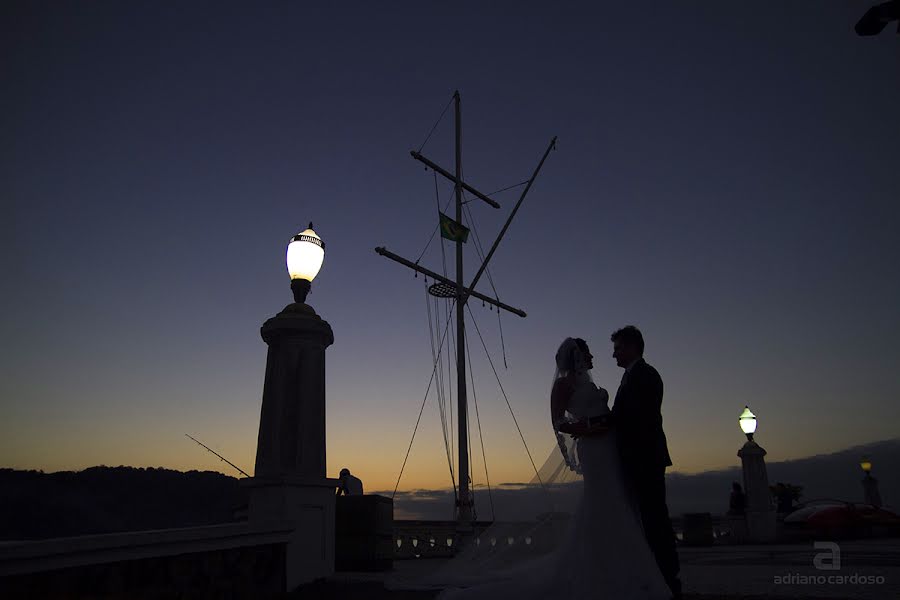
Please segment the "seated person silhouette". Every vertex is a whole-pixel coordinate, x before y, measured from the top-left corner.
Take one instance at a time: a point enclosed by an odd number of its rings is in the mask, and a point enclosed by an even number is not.
[[[349,469],[343,468],[340,472],[340,483],[336,492],[336,496],[345,495],[350,495],[359,496],[363,495],[363,485],[361,480],[351,474]]]

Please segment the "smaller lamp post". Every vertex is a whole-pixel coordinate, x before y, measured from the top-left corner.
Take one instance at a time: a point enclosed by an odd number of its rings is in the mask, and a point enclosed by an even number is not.
[[[295,302],[304,304],[311,287],[311,283],[321,268],[324,258],[324,242],[313,229],[311,221],[307,229],[295,235],[288,244],[286,258],[287,268],[291,278],[291,288],[293,292]]]
[[[880,507],[882,503],[877,479],[871,475],[872,463],[870,457],[863,457],[860,461],[860,466],[864,473],[864,476],[861,482],[863,487],[864,495],[864,503],[872,505],[876,507]]]
[[[765,542],[774,540],[776,536],[776,512],[772,500],[764,457],[767,452],[753,440],[753,436],[757,427],[757,418],[746,405],[739,418],[739,426],[748,439],[737,454],[741,458],[746,500],[746,512],[747,533],[750,541]]]

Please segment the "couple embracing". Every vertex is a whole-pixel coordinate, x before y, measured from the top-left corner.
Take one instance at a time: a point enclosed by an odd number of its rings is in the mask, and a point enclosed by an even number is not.
[[[482,585],[445,590],[440,598],[467,599],[497,598],[522,599],[567,598],[614,600],[663,600],[681,598],[681,584],[678,577],[679,563],[665,496],[665,470],[671,463],[662,426],[661,407],[664,387],[659,373],[643,359],[644,341],[641,332],[632,325],[612,333],[613,354],[618,366],[625,370],[611,409],[607,391],[595,385],[590,376],[594,358],[583,338],[566,338],[556,354],[557,371],[550,400],[553,425],[565,463],[583,476],[583,493],[560,547],[551,556]]]

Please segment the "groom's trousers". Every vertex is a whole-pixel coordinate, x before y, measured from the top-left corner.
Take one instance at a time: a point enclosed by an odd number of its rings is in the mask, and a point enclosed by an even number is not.
[[[678,576],[680,567],[676,546],[676,541],[666,502],[665,467],[630,470],[628,477],[637,501],[646,537],[658,565],[675,598],[681,598],[681,583]]]

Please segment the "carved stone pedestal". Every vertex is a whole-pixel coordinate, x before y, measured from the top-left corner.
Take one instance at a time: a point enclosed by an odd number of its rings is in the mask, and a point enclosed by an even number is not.
[[[291,590],[304,583],[334,574],[335,529],[335,488],[340,480],[334,479],[303,480],[287,478],[266,480],[253,477],[245,482],[251,489],[249,511],[249,521],[256,526],[288,526],[293,529],[286,548],[285,564],[286,590]]]

